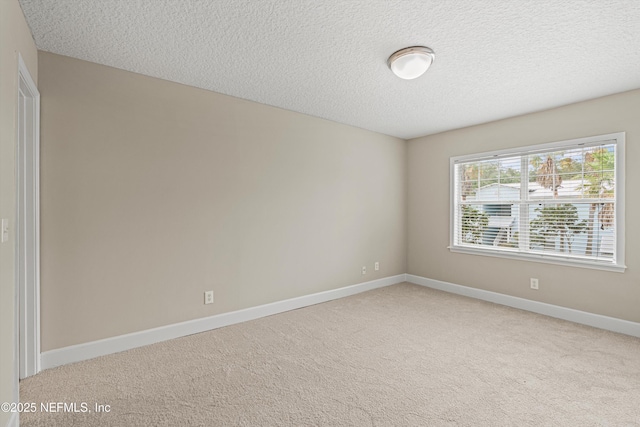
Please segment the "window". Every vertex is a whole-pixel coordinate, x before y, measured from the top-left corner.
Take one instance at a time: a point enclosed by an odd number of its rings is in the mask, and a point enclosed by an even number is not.
[[[528,260],[619,271],[624,271],[624,133],[612,134],[507,150],[451,158],[451,251]]]

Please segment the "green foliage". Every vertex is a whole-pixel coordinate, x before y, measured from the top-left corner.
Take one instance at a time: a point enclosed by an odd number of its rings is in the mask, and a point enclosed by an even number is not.
[[[555,164],[555,173],[565,181],[573,180],[582,178],[583,166],[580,156],[576,156],[569,153],[559,152],[557,153],[552,153],[546,158],[552,157]],[[529,158],[530,169],[529,167],[529,174],[530,182],[537,182],[541,179],[540,175],[547,173],[543,169],[545,159],[538,155],[534,155]]]
[[[509,241],[508,242],[504,241],[501,241],[498,245],[498,246],[510,248],[518,248],[519,246],[519,232],[515,232],[511,237]]]
[[[461,183],[463,201],[468,196],[472,196],[480,188],[493,184],[507,184],[520,183],[521,175],[519,170],[515,169],[500,161],[492,161],[490,162],[480,162],[465,165],[461,178],[463,182]]]
[[[519,183],[521,178],[520,171],[512,168],[506,168],[501,171],[500,182],[500,183],[504,184]]]
[[[545,249],[555,249],[555,241],[559,236],[560,240],[560,251],[565,252],[570,252],[573,239],[576,234],[584,232],[588,225],[586,220],[579,220],[577,208],[574,204],[560,204],[556,205],[548,205],[534,209],[539,215],[530,222],[530,229],[531,233],[530,240],[532,248],[536,246],[541,246]]]
[[[545,188],[552,190],[554,194],[554,198],[558,198],[558,189],[562,183],[562,176],[559,172],[554,158],[552,155],[548,155],[546,160],[541,163],[537,171],[536,182]]]
[[[468,205],[462,205],[462,240],[467,243],[482,244],[482,240],[483,234],[489,222],[489,218],[487,214],[476,209]]]
[[[586,196],[595,198],[608,197],[614,197],[615,193],[614,179],[615,157],[615,153],[604,148],[597,148],[586,153],[585,158],[585,174],[586,184],[583,184],[583,191]],[[613,204],[607,203],[602,206],[595,204],[590,204],[587,235],[586,250],[586,255],[592,255],[594,250],[594,240],[595,218],[597,210],[602,229],[613,226],[615,213]]]
[[[585,179],[588,183],[584,185],[584,192],[590,197],[613,197],[614,193],[614,180],[615,156],[614,152],[601,148],[588,152],[585,157]]]

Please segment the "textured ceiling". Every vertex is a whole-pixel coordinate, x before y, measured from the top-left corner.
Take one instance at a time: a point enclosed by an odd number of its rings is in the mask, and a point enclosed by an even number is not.
[[[410,138],[531,112],[640,87],[640,0],[497,0],[493,1],[361,0],[19,0],[39,49],[239,97],[403,138]],[[422,77],[408,82],[395,77],[386,66],[386,58],[397,49],[414,45],[427,45],[436,51],[435,65]]]

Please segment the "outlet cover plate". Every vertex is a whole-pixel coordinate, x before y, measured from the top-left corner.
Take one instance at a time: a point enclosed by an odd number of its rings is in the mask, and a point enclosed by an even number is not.
[[[212,304],[214,301],[214,292],[212,291],[207,291],[205,292],[204,303],[207,304]]]

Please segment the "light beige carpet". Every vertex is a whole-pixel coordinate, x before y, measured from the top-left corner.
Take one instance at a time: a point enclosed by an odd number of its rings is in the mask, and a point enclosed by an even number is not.
[[[110,413],[22,413],[22,426],[441,426],[526,426],[640,426],[640,339],[618,334],[408,284],[401,284],[310,307],[175,340],[49,370],[21,382],[21,402],[86,402],[90,410],[96,403],[110,405]]]

